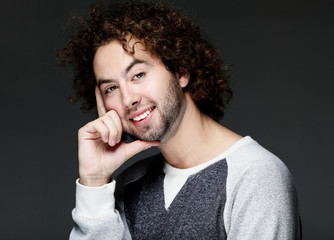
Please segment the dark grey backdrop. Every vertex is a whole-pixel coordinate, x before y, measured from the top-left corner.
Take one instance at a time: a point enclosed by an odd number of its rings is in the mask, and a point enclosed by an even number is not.
[[[243,135],[250,135],[281,158],[291,170],[297,185],[305,239],[334,239],[333,205],[334,201],[333,160],[332,154],[334,129],[333,98],[334,14],[332,1],[318,0],[304,0],[204,1],[184,0],[176,3],[185,8],[210,38],[224,56],[227,62],[233,65],[232,84],[235,94],[234,99],[230,105],[223,123]],[[55,53],[64,41],[64,27],[70,14],[74,12],[86,12],[91,0],[64,0],[44,1],[4,0],[0,7],[1,58],[1,117],[0,232],[0,239],[67,239],[72,226],[71,213],[75,199],[75,180],[77,176],[76,143],[76,131],[94,116],[79,112],[79,106],[67,103],[66,98],[71,92],[70,87],[71,73],[56,66]]]

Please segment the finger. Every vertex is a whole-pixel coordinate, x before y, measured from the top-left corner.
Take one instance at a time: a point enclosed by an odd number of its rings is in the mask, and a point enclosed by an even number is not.
[[[120,142],[122,137],[123,129],[120,118],[117,113],[117,112],[112,110],[112,111],[109,112],[109,113],[111,116],[117,131],[116,142],[116,144]]]
[[[98,86],[95,87],[95,92],[97,108],[98,113],[99,117],[103,116],[106,112],[106,111],[103,101],[102,97],[101,92]]]
[[[93,133],[94,135],[97,134],[97,136],[100,136],[103,142],[108,143],[109,141],[109,128],[99,119],[96,120],[88,124],[87,125],[84,130],[88,133],[92,134]]]
[[[116,126],[115,122],[114,122],[112,114],[109,111],[108,113],[104,115],[104,116],[100,118],[104,125],[107,126],[107,127],[109,131],[109,145],[111,146],[115,146],[116,142],[117,137],[118,139],[119,133],[118,134],[119,130],[117,129],[121,127]]]
[[[135,155],[136,154],[154,146],[159,146],[160,142],[156,141],[151,141],[153,142],[147,141],[137,140],[133,142],[127,144],[126,155],[126,159],[128,159]]]

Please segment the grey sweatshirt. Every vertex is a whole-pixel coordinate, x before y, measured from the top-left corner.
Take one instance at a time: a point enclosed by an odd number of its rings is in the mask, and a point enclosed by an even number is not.
[[[133,239],[146,239],[150,236],[161,236],[157,239],[230,239],[298,239],[299,223],[297,196],[293,180],[287,168],[280,160],[249,137],[245,137],[232,146],[225,158],[189,178],[175,198],[171,206],[171,211],[163,212],[163,194],[161,181],[162,171],[157,168],[152,169],[152,164],[163,160],[162,156],[154,157],[140,162],[129,168],[117,182],[120,194],[116,194],[116,198],[119,208],[115,209],[115,181],[99,188],[88,188],[77,183],[77,196],[76,207],[72,213],[75,224],[69,239],[131,239],[130,231]],[[153,179],[153,187],[143,184],[147,178],[152,182],[151,175],[153,171],[157,173]],[[124,187],[127,185],[142,189],[135,194],[131,187]],[[151,207],[154,196],[158,203],[155,207]],[[134,194],[123,194],[124,188]],[[173,204],[180,206],[173,210]],[[148,235],[156,231],[158,235]],[[123,200],[126,195],[125,205]],[[192,204],[195,200],[198,204]],[[196,216],[197,211],[200,215]]]

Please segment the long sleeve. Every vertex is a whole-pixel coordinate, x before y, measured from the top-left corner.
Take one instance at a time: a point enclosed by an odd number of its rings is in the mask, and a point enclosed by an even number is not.
[[[298,239],[299,231],[299,215],[298,210],[297,195],[294,182],[290,173],[284,164],[277,157],[263,149],[258,145],[251,144],[229,158],[229,175],[227,183],[227,202],[224,216],[225,215],[227,235],[229,240],[240,239],[256,239],[260,240],[287,239]]]
[[[70,240],[88,240],[111,239],[115,240],[122,239],[131,239],[130,235],[127,233],[127,229],[119,212],[115,208],[115,201],[114,194],[116,183],[115,181],[100,187],[87,187],[80,184],[77,179],[76,184],[76,207],[72,212],[72,216],[75,223],[70,235]]]

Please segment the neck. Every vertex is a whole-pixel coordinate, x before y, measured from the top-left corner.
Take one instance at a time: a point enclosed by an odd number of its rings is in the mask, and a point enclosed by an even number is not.
[[[176,130],[162,141],[159,147],[160,151],[164,156],[168,163],[177,168],[188,168],[196,166],[210,160],[226,150],[242,137],[235,133],[234,133],[218,123],[206,115],[200,112],[192,100],[189,94],[185,92],[186,104],[186,108],[182,120]]]

